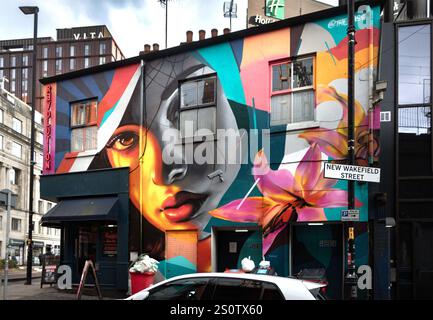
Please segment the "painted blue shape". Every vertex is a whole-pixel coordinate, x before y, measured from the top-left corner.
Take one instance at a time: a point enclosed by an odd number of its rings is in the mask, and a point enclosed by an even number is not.
[[[239,40],[231,41],[230,43],[231,47],[238,66],[238,69],[240,69],[240,66],[242,62],[243,50],[243,39],[237,39]]]
[[[289,264],[289,248],[288,244],[285,244],[280,246],[272,251],[267,253],[265,258],[268,262],[269,260],[272,267],[273,267],[278,275],[281,276],[285,277],[290,275]]]
[[[73,96],[75,100],[77,100],[88,99],[89,97],[85,94],[71,81],[65,81],[60,85],[62,85],[62,89],[66,91]]]
[[[254,231],[248,238],[244,243],[239,253],[239,256],[237,264],[237,268],[240,269],[242,268],[241,262],[243,258],[250,257],[250,259],[254,261],[254,262],[257,267],[262,259],[262,235],[261,231]]]
[[[362,203],[362,207],[357,207],[360,211],[360,222],[364,222],[368,221],[368,183],[360,184],[355,181],[355,197]],[[325,208],[325,214],[328,221],[341,221],[341,210],[347,209],[347,207],[341,207],[339,208]],[[347,191],[347,180],[338,180],[338,182],[334,185],[333,189],[339,189]]]
[[[323,226],[325,227],[315,229],[313,234],[310,230],[304,229],[300,229],[296,234],[298,241],[304,244],[305,248],[310,254],[313,257],[318,261],[326,268],[328,268],[330,264],[332,256],[332,250],[318,250],[318,244],[321,239],[332,239],[332,232],[331,227],[327,226]],[[299,231],[302,230],[302,232]]]
[[[368,255],[369,251],[368,244],[368,234],[369,233],[365,232],[355,237],[356,258],[355,256],[357,266],[364,265],[368,265]]]
[[[105,78],[108,85],[108,89],[111,86],[115,71],[116,70],[109,70],[111,71],[107,71],[103,73]],[[107,92],[102,93],[105,95],[106,93]]]
[[[217,227],[224,227],[228,226],[232,227],[236,226],[237,227],[256,227],[259,225],[256,223],[246,223],[236,222],[220,219],[213,217],[209,220],[209,221],[205,228],[202,231],[210,233],[212,229],[212,226]]]
[[[230,99],[239,103],[245,104],[245,96],[236,60],[229,42],[220,44],[196,50],[199,54],[209,66],[217,72],[220,81],[223,87],[227,99]]]
[[[166,260],[160,261],[158,269],[165,278],[169,278],[180,275],[194,273],[197,271],[196,266],[183,256],[177,256]]]
[[[92,76],[86,76],[81,78],[84,84],[91,93],[92,93],[93,97],[98,97],[98,100],[102,99],[102,98],[105,94],[106,93],[102,93],[99,88],[94,77]],[[87,97],[90,98],[92,97]]]
[[[66,101],[58,95],[57,94],[56,101],[56,113],[61,112],[68,115],[69,117],[70,111],[69,106],[69,102]]]

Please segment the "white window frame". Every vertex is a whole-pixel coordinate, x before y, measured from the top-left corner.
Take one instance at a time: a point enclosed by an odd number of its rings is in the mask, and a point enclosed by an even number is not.
[[[80,152],[87,151],[96,150],[97,146],[97,115],[98,105],[97,100],[94,99],[90,100],[73,103],[70,105],[71,111],[71,125],[70,123],[71,131],[71,152]],[[73,113],[73,109],[80,106],[85,107],[84,122],[74,124]],[[95,137],[93,137],[95,140],[94,148],[86,149],[86,132],[90,127],[95,133]],[[73,149],[75,142],[73,141],[74,137],[74,132],[81,132],[82,142],[81,140],[82,149]],[[95,120],[87,122],[87,105],[91,107],[95,106]]]
[[[191,79],[187,79],[179,83],[179,96],[180,94],[179,101],[179,122],[178,126],[180,131],[182,127],[181,120],[181,113],[193,110],[196,110],[208,108],[213,108],[215,111],[214,126],[214,130],[213,134],[216,134],[217,124],[217,101],[218,83],[216,73],[210,74]],[[206,81],[207,80],[213,80],[214,84],[213,101],[206,103],[199,103],[198,98],[198,83]],[[196,104],[194,105],[186,106],[182,105],[182,87],[188,84],[192,84],[192,83],[196,84],[197,88],[196,94]],[[193,136],[197,136],[197,132],[194,132]],[[191,136],[184,136],[184,138],[191,138]],[[199,130],[197,122],[197,131]],[[210,130],[212,129],[206,128],[204,128]]]
[[[22,126],[22,121],[19,119],[15,117],[13,117],[12,120],[12,129],[17,132],[21,134],[22,132],[23,127]]]
[[[272,98],[278,96],[286,95],[290,100],[290,122],[277,124],[273,124],[271,118],[270,119],[270,126],[273,127],[282,125],[287,127],[287,129],[299,129],[311,127],[316,127],[320,125],[316,120],[315,92],[316,92],[315,88],[316,60],[315,56],[309,55],[311,56],[299,57],[296,58],[270,62],[270,95],[269,99],[270,113],[270,117],[272,111]],[[294,94],[298,92],[303,92],[306,91],[313,91],[313,120],[301,121],[293,122],[294,116]],[[294,71],[293,64],[297,61],[307,60],[312,59],[313,70],[312,81],[312,85],[301,87],[294,88]],[[276,90],[273,89],[273,70],[274,66],[290,63],[290,81],[288,89]]]

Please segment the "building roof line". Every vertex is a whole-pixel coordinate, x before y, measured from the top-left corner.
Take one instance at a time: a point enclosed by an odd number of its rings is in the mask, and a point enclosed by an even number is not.
[[[261,26],[244,29],[215,37],[205,38],[207,39],[182,44],[178,46],[168,48],[163,50],[153,51],[133,57],[109,63],[75,71],[41,79],[39,81],[43,84],[47,84],[74,78],[90,74],[96,72],[101,72],[132,64],[140,63],[141,60],[146,61],[150,61],[173,55],[214,45],[230,41],[241,39],[245,37],[273,31],[305,23],[311,21],[323,19],[341,14],[347,12],[347,5],[344,5],[310,13],[286,19]],[[354,3],[356,7],[363,5],[370,5],[375,6],[380,5],[382,8],[386,0],[367,0]]]

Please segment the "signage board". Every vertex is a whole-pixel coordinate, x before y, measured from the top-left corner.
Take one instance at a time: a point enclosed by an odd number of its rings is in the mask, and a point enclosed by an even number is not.
[[[265,14],[266,16],[276,18],[281,20],[284,19],[285,13],[285,0],[266,0],[265,7]]]
[[[40,287],[42,288],[44,283],[45,284],[50,284],[50,287],[51,286],[57,282],[57,268],[60,262],[59,256],[55,256],[51,254],[44,254],[42,258],[42,269],[41,282]]]
[[[361,220],[359,218],[360,211],[356,209],[352,209],[350,210],[342,210],[341,213],[341,221],[357,221]]]
[[[360,166],[341,164],[337,164],[326,162],[324,170],[324,177],[327,178],[338,179],[359,181],[366,182],[371,182],[380,183],[380,168]]]

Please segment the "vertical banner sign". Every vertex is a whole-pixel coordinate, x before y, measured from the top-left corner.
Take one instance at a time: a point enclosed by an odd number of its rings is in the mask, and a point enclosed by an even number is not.
[[[43,174],[53,174],[55,169],[54,167],[55,153],[55,138],[56,116],[56,84],[49,84],[44,87],[44,104],[43,108],[44,116],[44,139],[43,150],[44,156],[43,170]]]
[[[266,0],[265,7],[265,15],[271,17],[278,19],[284,19],[285,15],[285,0]]]

